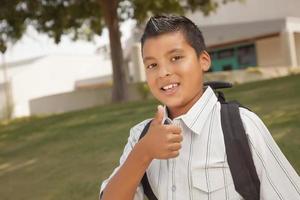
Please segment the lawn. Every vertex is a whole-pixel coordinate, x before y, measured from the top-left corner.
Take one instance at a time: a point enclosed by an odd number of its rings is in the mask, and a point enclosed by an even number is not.
[[[157,103],[154,99],[153,100],[107,105],[81,111],[57,115],[24,118],[0,123],[0,200],[88,200],[97,199],[100,182],[109,175],[117,164],[127,139],[129,130],[133,125],[146,118],[153,116]],[[300,161],[299,157],[300,147],[300,75],[239,85],[225,92],[228,99],[238,99],[241,103],[257,113],[263,120],[269,128],[280,147],[295,168],[300,174]]]

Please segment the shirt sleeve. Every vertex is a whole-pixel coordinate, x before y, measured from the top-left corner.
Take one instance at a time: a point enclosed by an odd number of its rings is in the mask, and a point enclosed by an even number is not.
[[[103,192],[103,191],[111,178],[116,174],[119,169],[123,164],[126,160],[128,156],[137,142],[138,142],[140,135],[142,131],[145,126],[149,121],[150,120],[146,120],[142,122],[131,128],[130,133],[127,144],[126,144],[122,154],[120,158],[119,165],[119,166],[114,169],[112,174],[110,175],[108,179],[104,180],[101,185],[100,190],[99,198],[100,200]],[[134,198],[134,200],[143,200],[144,198],[144,193],[143,188],[141,184],[138,185]]]
[[[257,173],[259,177],[261,185],[260,190],[260,199],[267,200],[275,200],[279,199],[281,200],[300,199],[300,179],[298,175],[275,142],[270,133],[260,118],[255,114],[245,109],[241,109],[241,116],[249,142],[252,153],[253,158]]]

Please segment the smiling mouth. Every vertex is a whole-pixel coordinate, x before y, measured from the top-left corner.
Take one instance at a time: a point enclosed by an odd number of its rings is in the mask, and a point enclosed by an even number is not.
[[[179,83],[172,83],[170,84],[169,84],[160,88],[163,92],[167,94],[171,94],[175,93],[180,85]]]

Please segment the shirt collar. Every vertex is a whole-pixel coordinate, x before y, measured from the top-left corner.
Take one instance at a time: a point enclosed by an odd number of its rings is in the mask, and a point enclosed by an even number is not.
[[[188,112],[182,115],[175,118],[176,119],[182,119],[185,124],[189,128],[194,132],[197,134],[200,134],[201,130],[209,115],[212,112],[213,108],[217,102],[217,98],[214,92],[211,87],[208,86],[205,90],[205,91],[195,104],[192,106]],[[168,116],[167,108],[168,107],[164,106],[164,115],[163,122],[168,121],[166,122],[172,123],[172,121]]]

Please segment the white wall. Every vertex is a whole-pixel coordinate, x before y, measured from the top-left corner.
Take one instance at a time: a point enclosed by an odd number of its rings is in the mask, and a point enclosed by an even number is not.
[[[110,60],[104,60],[98,55],[94,56],[48,56],[26,66],[26,69],[14,75],[11,80],[12,84],[12,94],[14,101],[14,117],[21,116],[25,116],[30,114],[29,107],[29,100],[32,99],[55,94],[66,92],[74,90],[75,82],[79,80],[110,74],[112,73]]]
[[[130,58],[131,59],[129,64],[130,76],[132,77],[132,81],[135,82],[142,82],[146,81],[146,77],[145,70],[142,58],[141,52],[141,48],[140,43],[137,43],[132,46],[132,48]]]
[[[93,107],[95,106],[107,104],[111,102],[112,91],[110,86],[105,88],[91,89],[78,90],[50,96],[33,99],[30,102],[30,108],[31,114],[37,115],[41,114],[45,114],[60,113],[77,110]],[[137,84],[129,84],[129,100],[142,100],[142,95],[139,91]]]
[[[297,62],[297,63],[300,68],[300,32],[298,33],[294,33],[295,37],[295,44],[296,48]]]
[[[7,78],[10,79],[15,75],[22,72],[22,71],[26,70],[27,66],[28,65],[20,65],[22,66],[13,67],[9,67],[11,68],[5,67],[7,68],[6,73],[7,71]],[[4,74],[2,66],[0,66],[0,83],[1,83],[5,82],[4,78]],[[2,63],[0,64],[2,65]]]
[[[259,40],[255,42],[257,58],[257,62],[258,66],[263,66],[261,67],[270,66],[284,66],[285,64],[285,60],[283,59],[281,43],[280,36],[276,36],[278,37],[273,37]]]
[[[5,108],[6,110],[6,103],[7,105],[6,100],[5,87],[4,89],[5,85],[0,83],[0,118],[1,120],[4,116],[5,111],[6,113]]]

